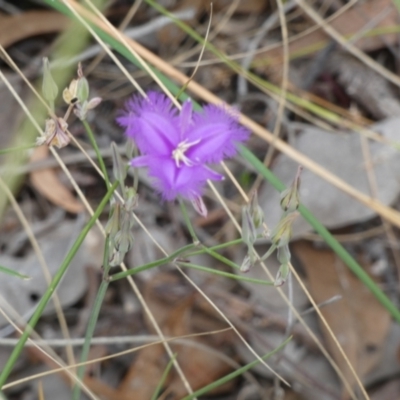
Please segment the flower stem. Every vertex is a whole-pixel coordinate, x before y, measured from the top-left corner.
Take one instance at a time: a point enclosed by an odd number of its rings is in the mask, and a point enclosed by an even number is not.
[[[179,198],[179,202],[184,220],[194,243],[199,243],[199,240],[196,234],[192,224],[189,217],[186,206],[184,202],[181,198]]]
[[[236,280],[244,281],[259,284],[271,286],[275,285],[274,284],[274,282],[247,277],[242,275],[238,275],[223,271],[217,270],[216,269],[185,262],[178,261],[177,264],[181,266],[198,270],[206,272],[225,277]]]
[[[143,265],[142,266],[125,271],[111,275],[108,279],[109,282],[113,282],[117,280],[125,278],[128,276],[134,275],[142,271],[146,270],[162,265],[166,264],[173,261],[175,259],[180,255],[196,247],[196,244],[190,244],[185,246],[168,256],[150,263]]]

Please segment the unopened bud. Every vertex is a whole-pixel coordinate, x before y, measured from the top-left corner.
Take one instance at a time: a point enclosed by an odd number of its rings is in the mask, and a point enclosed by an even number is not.
[[[82,77],[78,79],[76,92],[76,96],[79,102],[82,103],[88,100],[89,96],[89,85],[87,79],[84,77]]]
[[[287,264],[290,262],[291,256],[291,255],[288,243],[287,245],[282,246],[278,247],[277,252],[277,257],[278,261],[282,264]]]
[[[125,208],[129,213],[133,211],[138,205],[138,195],[136,191],[133,187],[127,187],[125,190],[124,196],[125,202]]]
[[[272,242],[278,247],[284,246],[288,244],[291,238],[292,234],[292,226],[295,219],[299,216],[299,212],[293,212],[289,213],[285,213],[282,217],[278,224],[273,231],[271,237]]]
[[[300,204],[299,190],[300,186],[300,175],[302,170],[302,166],[299,166],[297,172],[296,176],[291,186],[282,192],[280,197],[281,199],[280,204],[283,211],[288,212],[292,212],[297,210]]]
[[[244,242],[248,247],[253,246],[257,238],[257,232],[253,219],[250,214],[250,210],[248,206],[244,206],[242,209],[242,237]]]
[[[252,266],[253,267],[256,264],[257,260],[255,254],[254,249],[251,247],[248,252],[243,261],[241,266],[240,267],[240,271],[244,273],[248,272]]]
[[[112,247],[114,247],[114,240],[115,236],[120,229],[120,205],[119,203],[115,203],[114,208],[113,206],[112,214],[105,227],[105,231],[109,236]]]
[[[240,271],[244,273],[248,272],[250,269],[252,265],[250,256],[247,254],[244,259],[240,267]]]
[[[113,174],[116,180],[121,184],[123,188],[124,183],[127,173],[127,168],[120,155],[118,149],[117,145],[113,141],[111,144],[112,155],[113,167]]]
[[[250,213],[251,215],[256,229],[260,228],[263,225],[264,221],[264,213],[261,207],[259,206],[257,192],[254,192],[250,202]]]
[[[289,275],[290,271],[289,265],[287,264],[282,264],[279,269],[276,276],[274,283],[274,286],[277,287],[282,286],[286,281]]]
[[[53,105],[58,93],[58,88],[52,76],[50,69],[49,62],[48,58],[43,58],[43,75],[42,92],[45,99],[52,105]]]

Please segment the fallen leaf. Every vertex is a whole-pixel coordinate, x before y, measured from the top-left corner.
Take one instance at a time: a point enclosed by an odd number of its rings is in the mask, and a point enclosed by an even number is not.
[[[61,184],[53,168],[33,171],[30,175],[30,179],[33,186],[46,198],[53,203],[61,207],[71,213],[78,213],[84,210],[83,204],[73,196],[65,186]],[[35,148],[30,160],[31,162],[47,158],[49,151],[48,146],[41,146]]]
[[[369,290],[343,263],[330,249],[315,249],[311,243],[303,241],[298,241],[292,245],[292,250],[300,262],[306,273],[310,293],[317,304],[324,302],[338,295],[342,296],[341,300],[336,301],[321,308],[321,312],[338,340],[350,362],[361,380],[369,372],[375,367],[382,357],[382,353],[389,330],[391,318],[389,314]],[[320,323],[327,345],[341,371],[351,385],[355,386],[355,378],[326,328]]]

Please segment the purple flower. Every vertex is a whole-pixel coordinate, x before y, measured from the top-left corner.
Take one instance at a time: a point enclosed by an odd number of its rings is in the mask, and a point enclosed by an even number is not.
[[[179,196],[190,199],[199,211],[204,214],[204,205],[201,200],[201,192],[207,180],[222,180],[223,176],[208,167],[209,163],[219,163],[225,158],[234,156],[237,152],[236,144],[245,141],[249,136],[250,132],[238,124],[236,116],[221,107],[213,105],[206,105],[201,113],[193,111],[191,100],[185,101],[180,112],[173,106],[171,100],[162,93],[154,92],[148,92],[148,98],[134,97],[126,103],[126,109],[116,121],[126,129],[126,135],[136,143],[142,155],[131,160],[132,167],[147,167],[149,174],[154,180],[154,185],[165,200],[172,200]]]

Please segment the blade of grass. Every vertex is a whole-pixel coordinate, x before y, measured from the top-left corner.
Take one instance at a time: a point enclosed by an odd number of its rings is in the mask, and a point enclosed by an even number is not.
[[[151,400],[157,400],[157,398],[158,398],[162,388],[164,385],[167,377],[173,365],[173,363],[177,356],[176,352],[173,357],[174,358],[171,358],[164,371],[158,384],[157,385],[155,390],[151,398]]]
[[[2,388],[11,372],[14,365],[22,351],[27,340],[40,318],[47,304],[52,296],[54,291],[57,287],[68,268],[71,261],[82,244],[84,239],[99,217],[110,199],[118,184],[117,180],[110,188],[102,200],[95,212],[81,232],[68,253],[48,288],[39,302],[35,311],[25,329],[2,371],[0,375],[0,388]]]
[[[31,278],[31,277],[17,272],[17,271],[11,269],[3,266],[0,266],[0,273],[3,273],[20,278],[26,280],[30,280]]]

